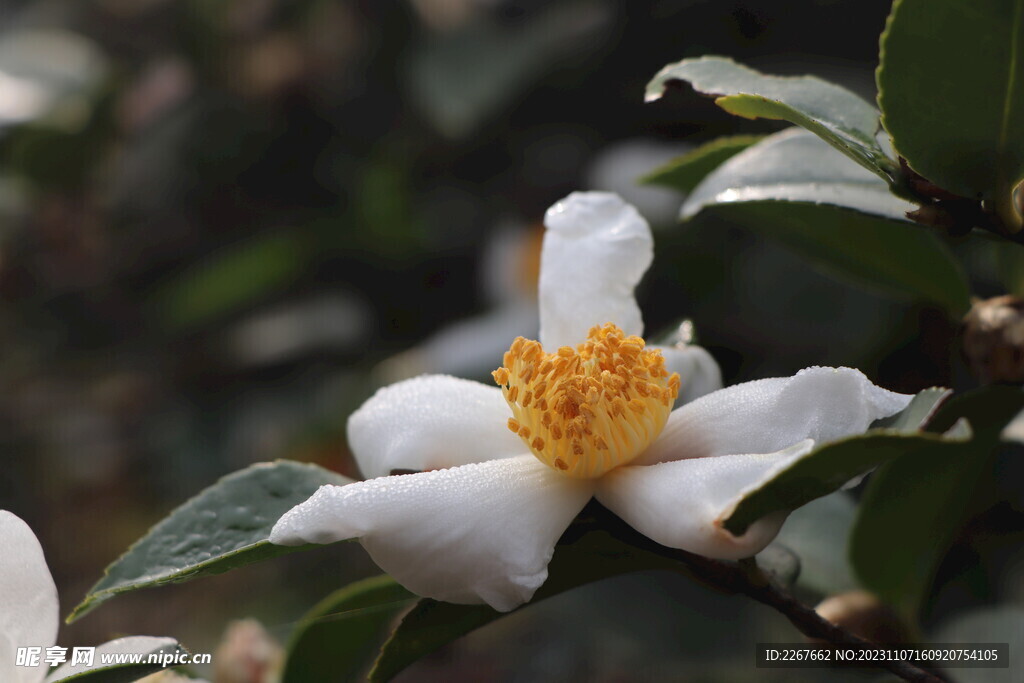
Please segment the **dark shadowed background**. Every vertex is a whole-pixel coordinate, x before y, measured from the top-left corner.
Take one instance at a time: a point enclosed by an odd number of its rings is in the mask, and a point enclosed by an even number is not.
[[[639,293],[649,332],[662,331],[687,316],[721,365],[727,383],[794,372],[809,365],[852,365],[886,388],[909,392],[960,377],[959,361],[946,355],[955,324],[938,311],[880,297],[822,276],[789,252],[712,218],[678,227],[679,195],[635,186],[636,178],[690,146],[728,132],[770,132],[782,126],[735,119],[687,90],[645,106],[642,87],[661,66],[684,57],[722,53],[773,74],[816,72],[873,99],[878,37],[890,5],[886,0],[712,1],[284,0],[1,0],[0,5],[0,304],[0,505],[24,518],[39,535],[67,613],[123,550],[170,510],[226,473],[276,457],[310,461],[358,477],[345,443],[345,417],[383,383],[428,370],[485,378],[514,334],[532,334],[540,221],[547,206],[576,188],[615,190],[637,204],[655,228],[656,260]],[[494,625],[407,671],[405,680],[792,680],[792,671],[770,678],[752,667],[754,641],[797,637],[777,615],[666,576],[636,575],[579,590]],[[175,636],[195,651],[213,651],[230,620],[256,616],[277,639],[325,592],[377,570],[356,545],[344,545],[239,570],[231,575],[121,597],[60,632],[61,645],[85,645],[125,632]]]

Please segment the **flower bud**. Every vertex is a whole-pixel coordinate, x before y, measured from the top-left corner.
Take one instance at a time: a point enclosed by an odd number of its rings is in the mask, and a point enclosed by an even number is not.
[[[274,641],[259,622],[253,619],[233,621],[228,627],[223,640],[214,654],[214,680],[220,683],[269,683],[277,679],[283,662],[283,651],[280,645]]]
[[[975,301],[970,312],[964,317],[963,342],[963,351],[973,374],[984,383],[1010,382],[1017,383],[1024,381],[1024,300],[1010,294],[982,301]]]
[[[870,592],[859,590],[840,594],[827,598],[816,607],[816,611],[821,617],[847,631],[872,642],[883,644],[892,644],[910,641],[910,631],[898,615]]]

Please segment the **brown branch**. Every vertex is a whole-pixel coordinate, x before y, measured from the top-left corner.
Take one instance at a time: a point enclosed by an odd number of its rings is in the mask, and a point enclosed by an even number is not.
[[[861,647],[873,647],[872,643],[830,622],[772,582],[754,562],[727,563],[689,554],[675,558],[687,565],[687,569],[703,581],[715,586],[746,595],[782,613],[805,636],[838,645]],[[880,661],[876,664],[907,681],[935,683],[943,683],[941,678],[908,662],[898,661]]]
[[[803,604],[771,580],[757,565],[753,558],[739,562],[720,561],[660,545],[637,532],[601,506],[592,503],[586,510],[577,531],[600,529],[647,556],[651,568],[669,569],[694,578],[711,587],[725,592],[743,594],[782,613],[803,635],[839,646],[866,647],[870,648],[878,646],[824,619],[814,609]],[[944,683],[943,678],[905,661],[875,661],[873,665],[887,670],[906,681],[934,683]],[[634,556],[632,560],[644,562],[641,556]]]

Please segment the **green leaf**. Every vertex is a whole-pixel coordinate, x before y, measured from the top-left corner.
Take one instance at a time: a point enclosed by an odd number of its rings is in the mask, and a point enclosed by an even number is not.
[[[459,638],[500,618],[504,615],[485,605],[457,605],[424,598],[406,615],[383,647],[368,679],[373,683],[389,681],[396,675],[426,655]]]
[[[880,65],[877,78],[884,125],[892,137],[894,146],[914,170],[941,187],[962,196],[992,201],[1006,225],[1016,231],[1022,227],[1020,216],[1012,209],[1011,188],[1024,177],[1024,0],[896,0],[881,40]]]
[[[718,138],[706,143],[691,151],[673,159],[652,171],[638,180],[638,184],[660,185],[686,194],[691,192],[706,176],[731,157],[763,139],[761,135],[737,135]]]
[[[904,220],[904,213],[915,206],[891,195],[884,183],[839,155],[811,134],[792,128],[769,137],[734,156],[705,178],[684,203],[681,214],[685,220],[707,210],[783,243],[826,273],[880,294],[905,299],[920,299],[940,304],[952,317],[959,318],[970,308],[969,289],[964,271],[944,242],[928,229]]]
[[[790,77],[768,76],[719,56],[684,60],[664,67],[647,86],[645,101],[658,100],[663,94],[668,84],[674,81],[687,81],[698,92],[716,97],[715,103],[728,112],[749,118],[761,118],[785,120],[809,130],[888,183],[896,177],[897,166],[885,153],[875,138],[879,128],[879,113],[873,106],[848,90],[812,76]]]
[[[891,194],[886,184],[839,154],[813,134],[798,128],[791,128],[770,136],[727,160],[705,178],[693,191],[683,205],[681,216],[684,220],[692,217],[704,209],[718,205],[770,200],[835,205],[900,221],[906,221],[906,213],[918,207]]]
[[[104,576],[89,592],[67,619],[71,622],[115,595],[143,588],[186,581],[203,576],[222,573],[231,569],[314,546],[280,546],[270,544],[268,540],[271,529],[281,515],[295,505],[304,501],[322,484],[347,484],[352,480],[315,465],[286,461],[258,464],[226,476],[176,509],[106,569]]]
[[[952,392],[948,389],[933,387],[922,391],[915,395],[905,409],[894,415],[876,420],[871,426],[872,431],[881,429],[903,433],[914,433],[920,430],[929,423],[936,414],[944,400],[948,399]]]
[[[811,501],[837,490],[853,478],[882,463],[922,452],[932,453],[962,443],[959,435],[943,435],[920,432],[921,422],[914,419],[930,414],[931,409],[949,394],[949,390],[929,389],[917,395],[905,410],[910,412],[910,418],[884,423],[898,426],[873,428],[864,433],[820,445],[754,487],[748,488],[730,512],[723,516],[722,526],[735,535],[742,535],[750,525],[770,513],[782,510],[794,510]]]
[[[146,662],[149,656],[166,656],[174,658],[190,653],[171,638],[158,638],[142,636],[134,636],[111,641],[97,646],[94,653],[94,662],[92,668],[83,669],[82,665],[74,666],[69,663],[60,666],[46,677],[46,683],[130,683],[156,672],[167,669],[169,664],[176,659],[167,659],[168,664]],[[104,666],[101,658],[106,655],[112,656],[123,655],[140,655],[142,663],[117,663]]]
[[[850,495],[844,491],[837,491],[792,511],[775,541],[793,550],[800,562],[800,571],[795,585],[823,596],[832,595],[856,589],[858,585],[848,561],[847,545],[856,514],[856,506]]]
[[[419,598],[402,587],[386,574],[357,582],[338,590],[325,598],[305,615],[292,633],[287,649],[288,654],[281,679],[281,683],[302,683],[325,680],[356,680],[373,660],[386,634],[386,627],[400,611],[415,604]]]
[[[1002,429],[1024,406],[1024,392],[1014,387],[992,386],[958,397],[941,408],[928,429],[944,430],[963,419],[969,421],[974,433],[969,441],[948,443],[932,449],[924,449],[889,463],[875,472],[865,492],[851,540],[850,550],[853,566],[863,585],[897,608],[908,618],[914,618],[929,589],[935,570],[958,531],[972,513],[974,496],[985,488],[979,484],[991,475]]]
[[[959,319],[970,307],[969,291],[965,275],[947,248],[924,228],[873,217],[832,206],[779,202],[752,202],[715,208],[715,215],[776,240],[801,256],[822,272],[868,291],[902,300],[921,300],[937,304],[953,319]]]

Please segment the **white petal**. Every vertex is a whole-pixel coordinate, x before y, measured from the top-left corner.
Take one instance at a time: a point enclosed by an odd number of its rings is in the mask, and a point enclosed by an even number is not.
[[[52,672],[46,679],[46,683],[54,683],[85,672],[99,669],[112,668],[112,664],[104,664],[102,660],[104,655],[135,654],[142,654],[144,660],[149,654],[159,652],[172,654],[178,651],[178,643],[174,638],[145,636],[130,636],[109,641],[100,645],[96,646],[92,665],[65,663]],[[67,653],[70,660],[71,651]]]
[[[16,654],[15,645],[8,640],[1,632],[0,634],[0,676],[3,680],[10,679],[18,683],[30,683],[36,680],[42,675],[41,669],[38,674],[34,671],[30,671],[16,666]]]
[[[529,600],[547,576],[547,566],[558,538],[591,496],[593,482],[565,477],[528,455],[449,469],[375,479],[342,487],[324,486],[313,496],[284,515],[276,524],[269,539],[277,544],[324,543],[358,537],[376,563],[410,591],[439,600],[464,604],[486,603],[505,612]]]
[[[442,375],[425,375],[382,388],[349,417],[347,431],[349,444],[364,476],[368,478],[384,476],[396,469],[421,471],[519,455],[528,452],[528,446],[506,426],[511,412],[498,387]]]
[[[681,405],[723,388],[720,368],[710,353],[700,346],[689,345],[680,347],[666,347],[652,346],[660,349],[665,359],[666,371],[679,373],[681,381],[679,395],[675,404]]]
[[[44,650],[56,642],[59,614],[57,591],[44,557],[42,549],[35,535],[25,522],[8,511],[0,510],[0,678],[18,683],[41,680],[45,671],[45,665],[38,669],[14,666],[14,655],[17,647],[40,647]]]
[[[653,259],[653,242],[649,226],[636,210],[614,194],[595,192],[576,192],[553,205],[545,215],[546,231],[542,248],[539,287],[540,321],[540,341],[545,350],[552,352],[560,346],[574,346],[583,341],[592,326],[613,322],[629,334],[641,335],[644,327],[633,291]]]
[[[913,396],[894,393],[873,385],[860,371],[848,368],[813,367],[801,371],[792,377],[759,380],[733,386],[710,394],[674,410],[659,438],[634,464],[643,465],[670,460],[742,453],[772,453],[807,438],[824,443],[865,431],[873,421],[896,413],[906,407]]]
[[[721,522],[729,515],[744,492],[757,485],[811,450],[815,442],[809,439],[776,453],[732,455],[665,462],[649,466],[625,466],[612,471],[600,480],[596,494],[599,501],[644,535],[663,545],[718,559],[737,559],[754,555],[770,543],[784,523],[787,512],[773,513],[753,524],[743,536],[736,537],[721,526]]]

